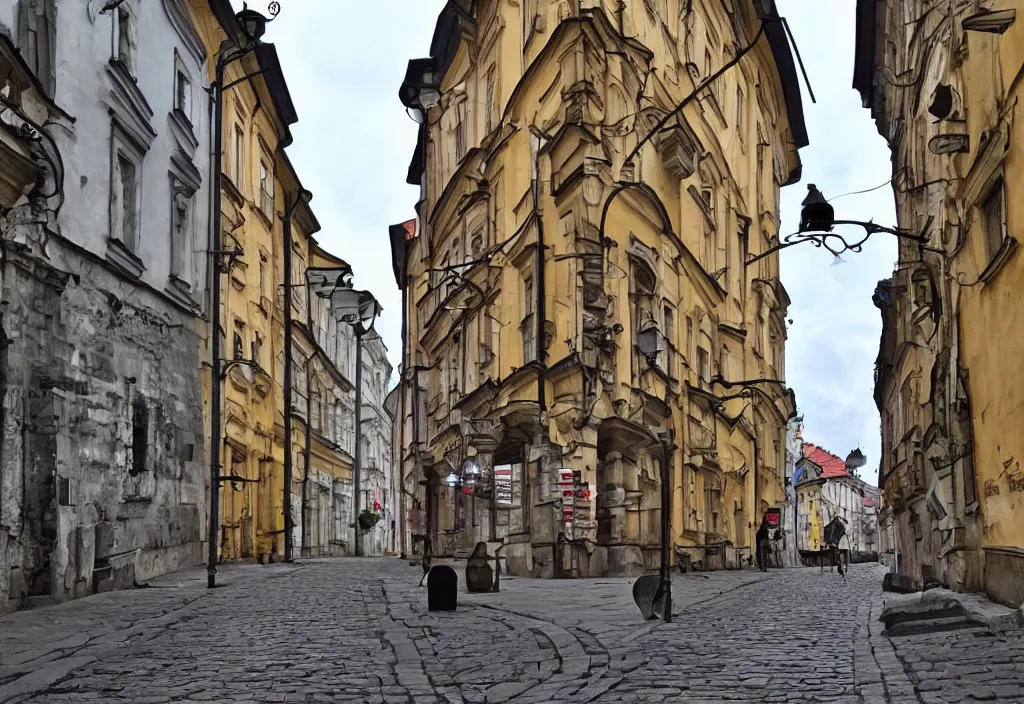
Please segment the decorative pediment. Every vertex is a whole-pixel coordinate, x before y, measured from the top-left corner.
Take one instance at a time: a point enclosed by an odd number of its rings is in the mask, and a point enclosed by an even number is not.
[[[163,0],[164,9],[171,24],[177,33],[183,44],[198,65],[202,65],[206,60],[207,56],[204,43],[193,25],[184,0]]]
[[[106,72],[111,84],[109,99],[106,103],[111,118],[116,121],[142,152],[147,152],[158,133],[152,126],[151,121],[154,114],[135,80],[128,72],[119,60],[111,60],[107,65]]]
[[[171,167],[169,171],[170,175],[179,181],[193,193],[200,189],[202,181],[202,176],[189,157],[179,150],[175,150],[171,156]]]
[[[200,142],[194,133],[193,127],[184,114],[177,110],[168,114],[168,126],[178,145],[178,149],[187,154],[190,161],[194,156]]]

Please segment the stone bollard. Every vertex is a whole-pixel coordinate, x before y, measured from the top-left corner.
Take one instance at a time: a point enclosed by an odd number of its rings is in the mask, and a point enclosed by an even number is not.
[[[428,604],[428,611],[455,611],[457,607],[458,591],[458,583],[457,574],[452,567],[445,565],[436,565],[431,568],[427,576]]]
[[[489,563],[492,558],[487,554],[487,547],[485,542],[478,542],[472,554],[467,561],[466,574],[467,590],[472,593],[493,592],[493,571]]]

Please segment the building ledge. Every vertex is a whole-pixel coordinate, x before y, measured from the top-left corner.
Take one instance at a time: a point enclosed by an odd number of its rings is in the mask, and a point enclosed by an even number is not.
[[[106,255],[106,259],[119,270],[131,277],[136,279],[140,278],[145,269],[145,267],[141,259],[124,245],[119,239],[108,238],[108,245]]]

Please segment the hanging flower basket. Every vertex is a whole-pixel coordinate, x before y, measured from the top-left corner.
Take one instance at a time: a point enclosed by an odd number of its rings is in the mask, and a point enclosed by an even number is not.
[[[357,518],[360,527],[364,530],[368,530],[375,526],[382,516],[378,513],[369,509],[364,509]]]

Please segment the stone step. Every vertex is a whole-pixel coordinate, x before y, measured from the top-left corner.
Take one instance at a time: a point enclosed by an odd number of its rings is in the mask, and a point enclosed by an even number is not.
[[[923,602],[887,608],[883,613],[881,618],[886,628],[890,628],[894,625],[926,620],[950,618],[966,618],[963,607],[957,601],[950,601],[937,604]]]
[[[886,629],[883,634],[891,638],[962,630],[986,630],[985,626],[967,620],[963,615],[931,618],[923,618],[897,623]]]

